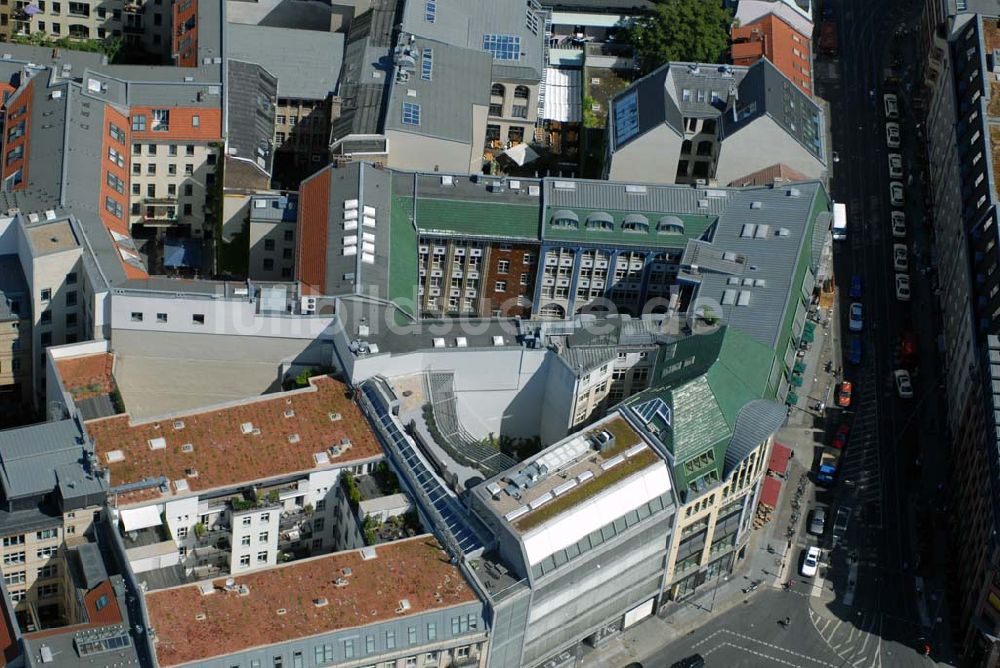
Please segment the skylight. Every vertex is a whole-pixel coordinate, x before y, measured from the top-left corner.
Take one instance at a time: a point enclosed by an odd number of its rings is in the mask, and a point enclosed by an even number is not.
[[[409,125],[420,125],[420,105],[415,103],[403,102],[402,105],[402,123]]]
[[[484,34],[483,39],[483,49],[491,53],[496,60],[507,61],[513,61],[520,60],[521,50],[521,46],[520,37],[515,35],[497,34]]]
[[[430,48],[425,48],[422,50],[421,73],[421,79],[428,81],[432,81],[433,61],[433,50]]]
[[[436,17],[436,0],[425,0],[425,21],[429,23],[435,23]]]

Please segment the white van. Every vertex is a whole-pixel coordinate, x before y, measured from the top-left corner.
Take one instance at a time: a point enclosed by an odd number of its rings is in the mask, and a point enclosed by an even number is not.
[[[883,96],[885,113],[885,118],[888,120],[896,120],[899,116],[898,98],[895,94],[888,93]]]

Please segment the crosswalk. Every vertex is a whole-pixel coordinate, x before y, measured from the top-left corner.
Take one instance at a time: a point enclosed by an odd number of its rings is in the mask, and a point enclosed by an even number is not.
[[[842,660],[842,666],[849,666],[855,668],[877,668],[881,666],[881,638],[882,616],[874,611],[860,612],[855,618],[847,620],[825,616],[810,609],[809,613],[811,622],[823,640]]]

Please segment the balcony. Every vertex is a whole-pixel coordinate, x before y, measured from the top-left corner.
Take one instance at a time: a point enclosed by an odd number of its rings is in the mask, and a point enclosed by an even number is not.
[[[130,14],[137,14],[143,12],[143,7],[142,3],[134,0],[127,0],[123,7],[125,13]]]

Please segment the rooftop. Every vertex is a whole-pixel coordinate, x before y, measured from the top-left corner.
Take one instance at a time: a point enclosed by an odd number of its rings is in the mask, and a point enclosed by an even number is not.
[[[71,394],[76,401],[101,394],[109,393],[115,389],[115,383],[113,375],[114,361],[114,355],[110,353],[98,353],[98,354],[56,359],[55,363],[65,390]]]
[[[489,495],[488,506],[520,532],[530,531],[623,480],[663,461],[618,413],[547,449],[531,460],[522,463],[486,484],[485,488]],[[604,431],[614,436],[614,444],[603,453],[597,449],[596,440]]]
[[[75,487],[78,494],[99,493],[104,484],[95,476],[88,473],[85,468],[85,446],[83,437],[74,420],[67,419],[40,423],[28,426],[0,431],[0,478],[5,498],[11,499],[50,494],[61,485]]]
[[[344,35],[340,33],[246,24],[229,22],[227,27],[228,39],[226,46],[228,59],[258,64],[278,79],[278,97],[285,98],[323,100],[336,89],[340,73],[344,48]]]
[[[30,224],[26,227],[29,243],[35,256],[72,250],[79,248],[80,244],[68,220],[63,219],[39,224]]]
[[[304,560],[235,578],[235,587],[248,586],[248,594],[225,590],[225,580],[216,580],[210,594],[202,594],[201,585],[187,585],[145,594],[151,624],[157,631],[156,655],[160,665],[170,666],[336,631],[477,601],[459,569],[450,563],[447,555],[434,538],[427,535],[364,549],[376,558],[364,559],[362,552],[355,550]],[[404,599],[410,604],[407,612],[396,611]],[[348,583],[343,587],[336,584],[341,578]],[[314,603],[325,599],[324,606]]]
[[[160,420],[134,423],[128,414],[88,421],[85,426],[94,441],[99,464],[110,469],[110,485],[117,486],[165,476],[171,483],[171,492],[177,494],[221,488],[292,473],[328,467],[378,456],[381,451],[358,407],[348,398],[344,384],[329,377],[315,377],[307,388],[234,403],[201,411],[166,416]],[[155,487],[127,495],[128,501],[139,501],[159,495]]]
[[[804,72],[810,71],[810,60],[809,47],[811,34],[803,34],[785,20],[775,14],[771,14],[752,23],[732,28],[732,62],[742,65],[748,65],[765,56],[786,76],[802,89],[805,94],[812,95],[811,85],[812,77]]]

